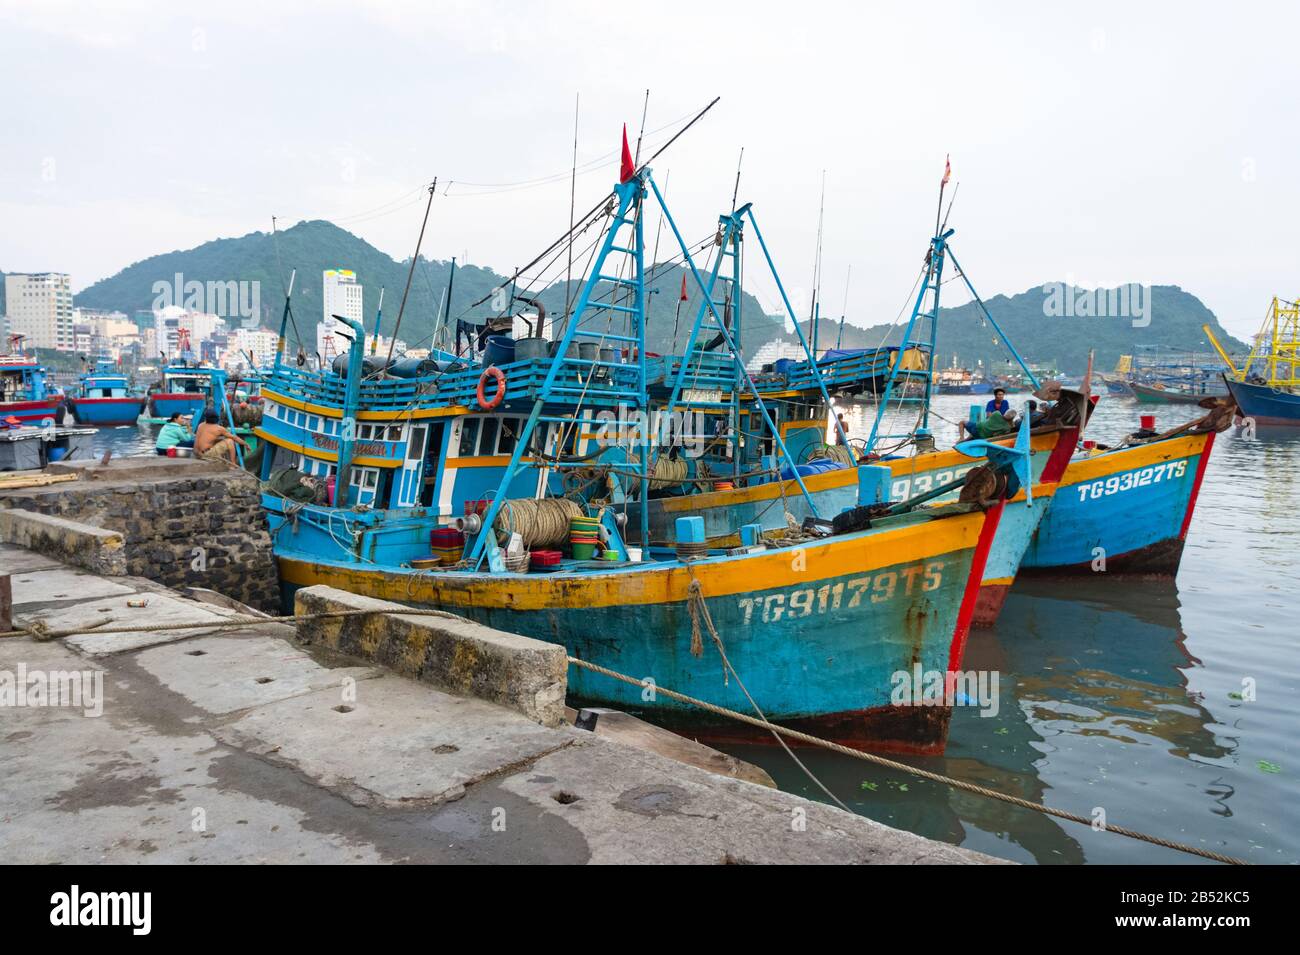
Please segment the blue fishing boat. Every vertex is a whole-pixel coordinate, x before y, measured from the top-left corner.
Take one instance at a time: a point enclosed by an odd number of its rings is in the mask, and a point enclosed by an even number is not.
[[[1084,449],[1068,464],[1052,505],[1026,553],[1021,572],[1044,574],[1100,573],[1167,578],[1176,575],[1215,435],[1231,425],[1234,407],[1230,400],[1209,398],[1210,412],[1196,421],[1160,435],[1147,426],[1127,438],[1119,447]]]
[[[896,698],[897,673],[946,673],[959,669],[985,563],[1012,486],[1029,481],[1025,450],[963,482],[968,492],[950,504],[889,500],[890,472],[873,464],[855,468],[857,513],[846,523],[821,512],[794,475],[813,519],[777,538],[745,527],[738,548],[710,547],[698,514],[677,519],[669,542],[649,542],[649,511],[661,461],[682,444],[632,422],[650,411],[645,354],[644,203],[655,201],[707,306],[706,332],[720,337],[748,397],[717,402],[761,417],[781,458],[791,458],[760,391],[745,370],[713,283],[700,274],[647,166],[633,168],[625,145],[624,173],[609,199],[569,235],[597,226],[604,231],[563,333],[498,366],[467,363],[461,354],[436,353],[409,378],[390,375],[385,362],[366,361],[361,323],[343,319],[355,333],[345,368],[310,370],[277,362],[263,386],[264,500],[285,591],[320,583],[416,605],[443,608],[492,626],[563,644],[572,657],[729,707],[751,709],[742,685],[769,718],[859,747],[912,752],[941,752],[953,701],[950,695],[924,704]],[[600,673],[575,667],[568,682],[575,699],[618,706],[709,738],[730,737],[736,726]],[[766,257],[766,247],[747,206],[724,217],[719,255],[739,255],[737,222],[747,216]]]
[[[11,353],[0,357],[0,420],[12,418],[21,425],[52,423],[56,418],[61,399],[49,386],[46,369],[34,358],[23,355],[20,348],[22,336],[10,336]]]
[[[226,372],[219,368],[179,361],[167,364],[162,370],[160,379],[150,390],[147,396],[147,409],[150,416],[157,421],[164,421],[175,413],[193,417],[201,416],[206,409],[218,407],[225,397],[226,387]]]
[[[135,424],[145,403],[144,396],[131,394],[130,378],[121,373],[114,361],[107,357],[98,357],[92,368],[87,368],[79,378],[77,388],[69,400],[77,422],[84,425],[111,426]]]
[[[1238,407],[1241,418],[1261,425],[1300,426],[1300,304],[1274,297],[1262,330],[1255,338],[1255,345],[1240,368],[1221,346],[1208,326],[1202,327],[1229,371],[1224,377],[1224,383]]]

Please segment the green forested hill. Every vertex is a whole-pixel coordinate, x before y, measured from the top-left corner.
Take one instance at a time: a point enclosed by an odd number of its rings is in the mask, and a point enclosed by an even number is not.
[[[1142,322],[1149,316],[1149,323],[1137,328],[1130,317],[1101,317],[1051,314],[1050,295],[1040,286],[1013,296],[997,295],[985,301],[992,316],[1028,362],[1057,365],[1065,373],[1080,374],[1085,370],[1089,350],[1095,351],[1095,368],[1104,371],[1112,369],[1120,355],[1148,353],[1152,350],[1209,352],[1211,348],[1200,326],[1208,323],[1221,343],[1231,351],[1246,351],[1248,347],[1225,331],[1211,311],[1196,297],[1176,286],[1153,286],[1150,291],[1150,309],[1143,308]],[[1009,371],[1010,354],[973,301],[955,308],[941,309],[938,340],[938,364],[948,365],[956,354],[960,366],[974,367],[978,360],[993,374]],[[902,329],[879,325],[863,329],[846,324],[843,347],[874,347],[883,340],[896,345]],[[834,345],[838,332],[838,324],[822,319],[821,343]]]
[[[187,281],[259,281],[263,326],[277,328],[283,299],[283,284],[292,268],[298,271],[293,310],[304,339],[314,340],[314,325],[322,315],[322,271],[334,268],[353,269],[364,288],[364,311],[368,330],[372,327],[380,288],[386,286],[384,332],[391,332],[410,264],[398,262],[360,238],[326,221],[302,222],[279,234],[278,249],[270,233],[257,232],[151,257],[91,286],[76,296],[77,305],[133,312],[153,305],[155,281],[173,282],[178,272]],[[1098,369],[1112,368],[1118,356],[1156,346],[1188,350],[1208,351],[1200,325],[1208,322],[1228,347],[1245,347],[1222,331],[1214,315],[1194,296],[1174,285],[1152,288],[1149,325],[1135,328],[1130,318],[1052,317],[1045,313],[1043,288],[1035,288],[1013,296],[997,295],[987,301],[991,311],[1028,361],[1058,364],[1063,371],[1077,373],[1084,369],[1089,349],[1095,350]],[[979,360],[992,372],[1005,371],[1009,355],[972,303],[943,311],[938,349],[940,362],[973,366]],[[693,288],[676,321],[682,271],[674,266],[660,272],[649,300],[648,340],[651,351],[671,351],[676,324],[678,348],[684,343],[700,299]],[[412,346],[427,344],[450,271],[450,262],[421,259],[416,269],[400,334]],[[479,320],[491,314],[491,304],[471,306],[506,278],[488,268],[457,266],[450,315]],[[745,318],[743,348],[748,355],[772,337],[793,340],[778,318],[764,315],[756,299],[746,293],[742,305]],[[843,347],[876,346],[891,331],[884,325],[863,328],[850,323],[844,328]],[[552,315],[564,309],[564,283],[551,286],[538,296]],[[822,320],[821,346],[833,346],[839,334],[838,321]],[[887,340],[897,341],[897,328]]]
[[[119,310],[130,314],[153,305],[155,281],[173,282],[178,273],[186,281],[259,281],[263,326],[278,328],[284,295],[276,244],[269,233],[256,232],[239,238],[215,240],[195,248],[151,257],[91,286],[76,296],[78,306]],[[353,270],[364,287],[364,311],[366,328],[372,330],[380,288],[386,287],[383,332],[391,332],[407,277],[410,261],[398,262],[351,233],[323,221],[308,221],[279,233],[278,254],[285,282],[291,269],[297,268],[293,309],[302,337],[314,341],[312,327],[322,316],[322,271],[342,267]],[[426,344],[446,288],[452,263],[421,258],[414,274],[400,334],[409,345]],[[456,266],[449,314],[479,321],[491,313],[491,303],[470,307],[508,278],[479,266]],[[681,269],[667,268],[657,273],[655,287],[661,291],[649,296],[649,336],[651,350],[662,350],[670,346],[681,286]],[[779,323],[766,317],[755,298],[746,294],[744,304],[747,331],[744,348],[755,347],[779,332]],[[551,315],[564,309],[565,288],[561,282],[538,295]],[[699,299],[696,293],[682,308],[681,341],[685,339]]]

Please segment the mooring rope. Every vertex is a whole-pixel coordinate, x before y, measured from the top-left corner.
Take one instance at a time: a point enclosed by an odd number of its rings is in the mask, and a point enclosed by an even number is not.
[[[1094,820],[1081,815],[1031,802],[1022,798],[909,765],[874,754],[861,751],[680,693],[656,684],[653,690],[675,700],[693,705],[712,713],[752,725],[800,742],[819,747],[897,771],[903,772],[1023,808],[1092,827]],[[1210,850],[1156,837],[1131,829],[1106,823],[1102,831],[1111,832],[1141,841],[1232,865],[1249,865],[1246,861]],[[569,656],[569,664],[645,689],[645,683],[641,680],[575,657]]]
[[[1079,814],[1038,804],[1022,798],[849,747],[702,700],[656,684],[655,692],[715,714],[766,730],[783,737],[1019,807],[1091,827],[1094,820]],[[203,630],[233,629],[270,624],[289,624],[313,620],[382,614],[439,617],[463,622],[466,618],[446,611],[424,608],[384,608],[323,611],[300,615],[268,616],[243,615],[223,619],[108,628],[94,624],[63,630],[52,630],[40,622],[0,633],[0,638],[30,637],[40,643],[82,634],[100,635],[161,632],[186,629]],[[1119,834],[1136,840],[1232,865],[1249,865],[1247,861],[1210,850],[1165,839],[1128,828],[1105,823],[1101,831]],[[568,655],[568,663],[639,688],[645,688],[644,680]],[[739,676],[731,666],[708,613],[706,604],[699,617],[723,656],[724,664],[739,683]],[[703,593],[696,580],[694,594],[687,601],[704,603]],[[827,790],[827,795],[838,804],[844,805]],[[761,713],[751,696],[750,702]],[[749,692],[740,684],[747,697]]]
[[[747,689],[727,657],[720,637],[714,627],[711,616],[703,597],[702,587],[698,579],[692,579],[689,589],[688,607],[692,622],[692,654],[697,657],[702,656],[702,643],[700,639],[700,622],[704,623],[717,647],[724,664],[724,686],[728,672],[735,676],[738,685],[762,722],[768,722],[764,713]],[[847,812],[852,812],[798,757],[779,734],[774,732],[773,737],[791,759],[824,794],[840,808]],[[698,652],[696,644],[701,644]]]

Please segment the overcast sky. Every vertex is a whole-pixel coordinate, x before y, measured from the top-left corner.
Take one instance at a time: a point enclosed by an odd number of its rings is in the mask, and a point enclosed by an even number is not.
[[[679,122],[716,96],[723,98],[654,168],[685,233],[702,237],[730,203],[738,151],[745,147],[740,200],[752,202],[788,285],[806,291],[812,277],[822,172],[826,177],[823,314],[839,314],[850,264],[849,320],[863,325],[894,319],[912,284],[934,217],[937,188],[947,153],[960,188],[951,220],[958,253],[982,295],[1020,291],[1044,282],[1177,284],[1200,297],[1235,334],[1256,329],[1272,294],[1297,295],[1297,236],[1290,219],[1300,196],[1295,5],[1166,3],[897,3],[489,3],[369,2],[73,3],[0,1],[0,271],[70,271],[75,290],[153,254],[310,218],[329,218],[399,259],[409,255],[419,228],[421,182],[454,183],[435,203],[424,252],[439,259],[457,255],[504,272],[529,259],[567,226],[575,96],[580,96],[578,206],[588,208],[614,180],[621,123],[636,134],[649,88],[648,131]],[[771,312],[778,302],[751,259],[752,289]],[[503,191],[501,185],[553,178],[553,182]]]

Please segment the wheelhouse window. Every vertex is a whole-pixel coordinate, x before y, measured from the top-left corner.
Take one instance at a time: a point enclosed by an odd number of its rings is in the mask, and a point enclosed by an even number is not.
[[[472,418],[462,421],[458,454],[463,457],[474,456],[477,449],[477,444],[479,423],[477,419]]]
[[[427,431],[427,426],[412,426],[410,440],[408,444],[406,458],[409,460],[419,460],[423,458]]]

